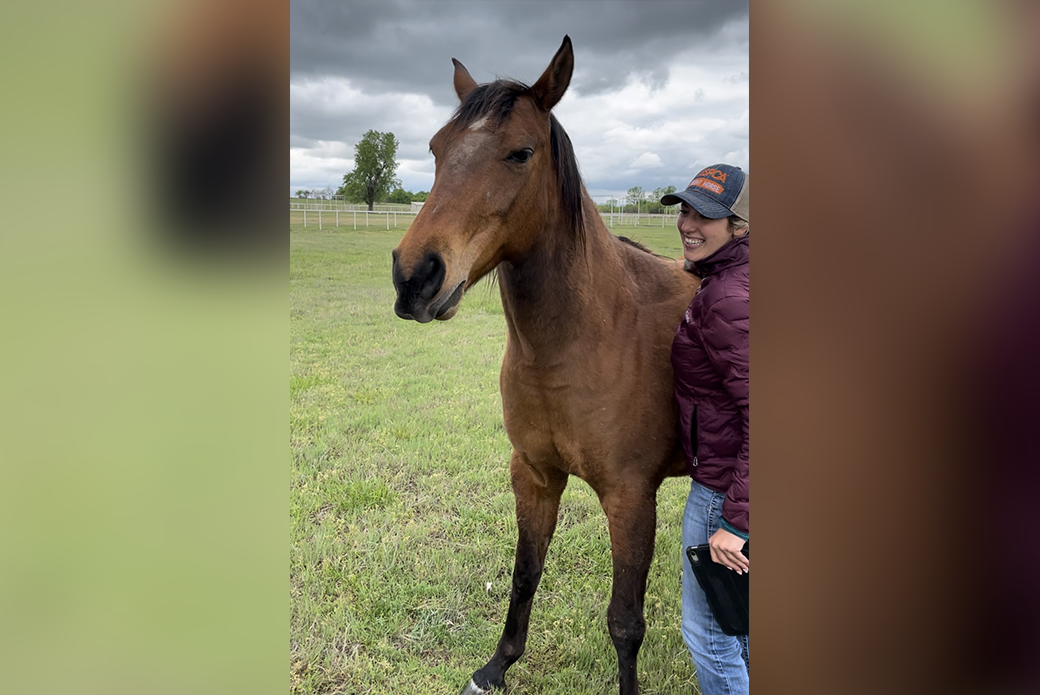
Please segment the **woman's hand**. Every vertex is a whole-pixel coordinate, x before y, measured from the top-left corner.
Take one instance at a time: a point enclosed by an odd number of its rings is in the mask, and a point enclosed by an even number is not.
[[[739,573],[748,572],[749,560],[741,551],[746,542],[740,537],[720,528],[709,540],[711,555],[713,561]]]

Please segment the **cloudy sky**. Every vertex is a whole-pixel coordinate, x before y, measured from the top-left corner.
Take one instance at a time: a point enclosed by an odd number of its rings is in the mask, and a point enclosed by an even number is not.
[[[546,68],[566,33],[572,38],[576,65],[569,90],[553,111],[573,142],[587,189],[599,201],[637,185],[649,190],[670,184],[682,189],[702,166],[725,161],[749,170],[749,31],[747,2],[533,0],[393,0],[365,1],[295,0],[291,1],[290,148],[290,194],[301,188],[337,188],[353,165],[354,146],[368,129],[393,132],[400,141],[398,175],[407,191],[429,190],[433,183],[434,161],[428,150],[429,139],[448,120],[458,103],[452,85],[452,57],[459,59],[479,84],[504,76],[532,85]]]

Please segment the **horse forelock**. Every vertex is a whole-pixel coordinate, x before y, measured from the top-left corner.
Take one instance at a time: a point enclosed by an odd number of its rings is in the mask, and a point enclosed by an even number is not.
[[[528,92],[530,87],[522,83],[509,80],[498,80],[491,83],[480,85],[472,90],[456,110],[449,121],[451,135],[456,135],[478,122],[494,120],[492,129],[496,129],[509,118],[518,97]]]
[[[456,110],[449,121],[449,134],[453,137],[470,128],[491,125],[491,131],[496,130],[509,119],[517,99],[530,93],[530,86],[514,80],[498,80],[474,88]],[[550,141],[551,157],[557,180],[560,197],[559,202],[562,216],[567,225],[576,235],[581,246],[585,245],[585,225],[583,199],[583,185],[573,148],[568,135],[554,116],[550,113]]]

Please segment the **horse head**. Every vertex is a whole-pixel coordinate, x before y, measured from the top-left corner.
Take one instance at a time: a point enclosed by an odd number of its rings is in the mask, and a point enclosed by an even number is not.
[[[479,86],[460,62],[454,59],[454,88],[461,103],[451,119],[431,138],[430,149],[436,159],[434,184],[423,207],[393,253],[393,280],[397,294],[395,311],[399,317],[425,323],[434,319],[447,320],[457,312],[463,293],[503,261],[520,262],[532,251],[542,230],[562,215],[580,221],[582,188],[569,141],[550,112],[566,92],[573,70],[573,50],[567,36],[546,70],[532,87],[504,79]]]

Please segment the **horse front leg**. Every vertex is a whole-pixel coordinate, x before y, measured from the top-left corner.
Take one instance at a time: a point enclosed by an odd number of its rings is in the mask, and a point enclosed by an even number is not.
[[[632,489],[621,489],[601,498],[601,504],[608,518],[613,564],[613,588],[607,615],[609,633],[616,649],[618,660],[620,695],[634,695],[638,694],[637,657],[645,634],[644,601],[647,579],[654,550],[656,523],[656,499],[654,493]]]
[[[462,695],[482,695],[494,688],[505,688],[504,674],[509,667],[520,658],[525,649],[533,598],[541,578],[546,552],[556,526],[560,498],[567,482],[567,475],[554,469],[534,470],[522,456],[514,451],[510,463],[510,473],[516,504],[518,536],[509,607],[503,632],[494,655],[488,663],[474,674],[470,682],[462,691]]]

